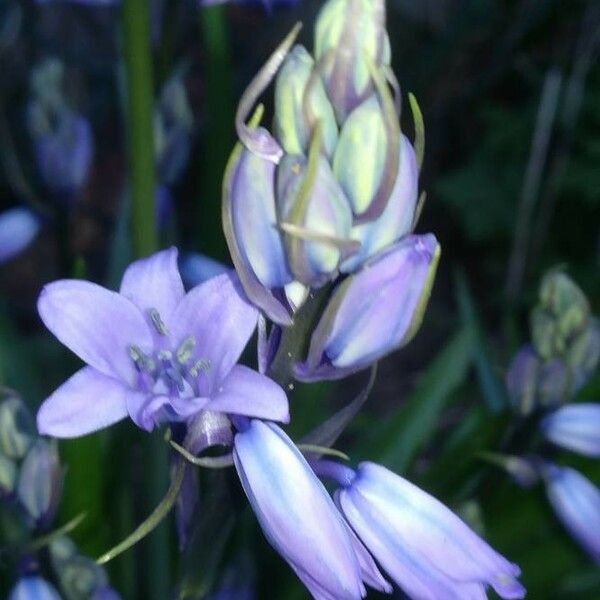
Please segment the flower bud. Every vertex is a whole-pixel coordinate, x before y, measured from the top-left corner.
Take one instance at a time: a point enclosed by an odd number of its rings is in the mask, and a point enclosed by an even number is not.
[[[312,336],[306,363],[296,365],[295,373],[298,379],[305,381],[340,378],[367,367],[387,354],[409,342],[419,328],[431,291],[440,254],[440,248],[434,235],[429,234],[420,236],[411,235],[376,256],[359,271],[345,279],[335,290]]]
[[[573,378],[573,387],[574,391],[581,389],[589,380],[596,370],[600,361],[600,321],[593,317],[584,331],[575,337],[575,338],[570,344],[565,359],[571,369]]]
[[[170,185],[175,183],[186,166],[189,157],[193,122],[193,114],[189,103],[185,86],[180,77],[173,77],[167,83],[161,93],[155,113],[154,122],[154,133],[155,155],[157,170],[157,177],[162,184]]]
[[[225,176],[223,206],[223,227],[233,261],[245,291],[251,301],[266,312],[273,321],[288,325],[291,321],[288,309],[271,291],[282,288],[293,280],[288,267],[282,239],[276,227],[275,186],[275,164],[238,145],[231,158]]]
[[[94,591],[105,589],[108,583],[107,577],[103,568],[98,565],[92,560],[80,555],[76,555],[66,560],[59,563],[58,574],[61,586],[67,600],[86,600],[93,597]]]
[[[390,64],[390,48],[389,41],[385,28],[385,0],[328,0],[321,10],[316,21],[314,54],[322,69],[327,91],[335,110],[338,122],[343,122],[349,113],[365,99],[372,90],[372,82],[368,64],[368,60],[378,67]]]
[[[32,519],[38,526],[45,528],[51,523],[57,510],[62,488],[62,471],[60,467],[56,443],[50,443],[42,439],[38,439],[28,452],[21,466],[17,488],[18,498]]]
[[[275,113],[274,128],[276,136],[286,153],[296,155],[307,154],[313,127],[319,121],[321,125],[323,147],[327,156],[331,156],[337,142],[338,130],[333,109],[328,99],[321,79],[318,72],[314,70],[314,60],[303,46],[297,44],[289,53],[277,76],[275,90]]]
[[[5,211],[0,214],[0,264],[8,261],[18,255],[26,249],[36,237],[40,230],[40,220],[31,210],[21,207],[16,207]]]
[[[55,588],[45,580],[38,576],[28,576],[20,579],[8,595],[8,600],[62,600]]]
[[[554,512],[572,537],[582,546],[596,564],[600,565],[600,537],[598,533],[600,529],[600,490],[589,480],[576,470],[568,467],[560,467],[549,463],[544,470],[544,478],[546,482],[546,491]]]
[[[528,415],[535,409],[536,405],[538,379],[541,366],[540,358],[532,347],[527,345],[518,352],[513,359],[506,374],[506,385],[511,403],[514,409],[522,415]]]
[[[22,400],[16,396],[10,396],[5,399],[0,401],[0,451],[8,457],[15,459],[20,459],[24,457],[36,436],[35,430],[32,418],[28,410]]]
[[[345,273],[353,272],[370,257],[374,255],[380,250],[397,241],[412,231],[418,194],[418,179],[419,173],[414,149],[406,136],[402,135],[398,174],[388,204],[380,217],[372,222],[356,225],[352,230],[350,235],[351,239],[359,241],[361,246],[357,253],[348,258],[342,265],[341,271]]]
[[[320,240],[326,238],[343,242],[348,238],[352,222],[352,215],[343,192],[336,180],[326,159],[318,153],[307,161],[303,156],[285,155],[278,168],[277,181],[278,221],[286,225],[290,225],[306,233],[306,240],[287,230],[284,236],[289,263],[295,279],[305,285],[317,288],[336,275],[344,252],[333,243],[328,243]]]
[[[0,499],[6,496],[11,495],[15,488],[17,476],[17,467],[14,461],[0,452]]]
[[[371,203],[384,174],[385,159],[387,151],[387,140],[383,115],[380,105],[376,97],[372,95],[355,109],[345,122],[341,130],[338,144],[333,159],[333,171],[350,202],[353,212],[357,215],[365,212]]]
[[[540,428],[546,438],[553,443],[566,449],[587,456],[596,458],[600,457],[600,403],[582,403],[565,405],[544,418],[540,424]]]

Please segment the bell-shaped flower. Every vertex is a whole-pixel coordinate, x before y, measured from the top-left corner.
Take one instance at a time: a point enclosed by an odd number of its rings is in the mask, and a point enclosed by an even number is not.
[[[547,495],[555,513],[569,533],[590,556],[596,564],[600,564],[600,489],[580,473],[572,468],[548,464],[543,471]]]
[[[289,326],[291,322],[289,305],[280,299],[284,287],[293,281],[288,265],[282,238],[277,228],[275,193],[275,163],[257,155],[238,144],[232,155],[224,178],[223,225],[231,256],[245,291],[251,301],[266,313],[275,322]]]
[[[38,576],[28,576],[20,579],[9,593],[8,600],[63,600],[52,584]]]
[[[318,121],[322,130],[322,144],[327,156],[332,156],[337,141],[338,130],[333,109],[327,97],[319,72],[315,70],[314,60],[303,46],[297,45],[292,48],[281,67],[276,79],[275,90],[275,108],[274,131],[279,142],[287,154],[298,155],[307,154],[313,128]]]
[[[434,235],[429,234],[420,236],[406,236],[399,242],[367,262],[361,270],[346,278],[335,290],[312,336],[306,362],[295,366],[296,378],[305,381],[340,378],[367,367],[387,354],[409,342],[419,328],[431,290],[440,253],[440,248]]]
[[[406,480],[379,465],[367,462],[360,464],[354,476],[349,475],[342,488],[336,492],[336,501],[341,511],[354,531],[381,566],[409,597],[417,600],[458,600],[486,598],[485,588],[490,585],[502,599],[523,598],[526,592],[518,580],[520,569],[495,551],[442,503]]]
[[[369,258],[384,248],[397,241],[412,231],[418,194],[418,182],[419,172],[414,149],[407,137],[402,134],[398,174],[390,198],[382,215],[374,221],[354,226],[349,237],[360,242],[360,249],[342,264],[341,271],[345,273],[352,273]]]
[[[553,443],[566,449],[590,457],[600,457],[600,403],[581,403],[579,404],[568,404],[548,415],[541,421],[540,428],[546,438]]]
[[[38,302],[39,314],[49,330],[87,364],[49,397],[38,411],[38,428],[40,432],[57,437],[75,437],[97,430],[117,422],[129,415],[139,427],[149,431],[164,421],[185,421],[202,410],[254,416],[276,420],[288,420],[287,400],[282,389],[269,379],[246,367],[236,364],[256,326],[258,312],[245,298],[235,275],[225,274],[212,279],[186,293],[177,268],[177,251],[173,248],[135,262],[125,271],[119,294],[89,282],[77,280],[64,280],[45,285]]]
[[[366,592],[361,579],[361,568],[346,526],[326,490],[300,452],[282,430],[274,425],[253,420],[234,437],[234,461],[240,480],[267,539],[289,564],[316,600],[351,600],[363,598]]]
[[[385,0],[328,0],[321,9],[316,22],[314,52],[316,60],[321,66],[329,97],[333,104],[338,122],[343,122],[349,113],[367,97],[373,88],[369,66],[369,61],[378,67],[390,64],[390,48],[389,39],[385,30]]]
[[[16,207],[0,213],[0,264],[10,260],[25,250],[33,241],[39,233],[41,226],[39,218],[29,209],[21,207]]]
[[[308,287],[317,288],[338,275],[340,262],[345,258],[344,246],[352,247],[347,240],[350,233],[352,222],[352,215],[344,193],[334,177],[328,162],[321,154],[317,145],[316,152],[311,151],[308,161],[301,155],[286,155],[279,164],[277,178],[278,219],[285,232],[284,236],[289,265],[295,280]]]
[[[28,452],[21,466],[17,486],[17,494],[20,502],[31,518],[38,526],[45,528],[53,521],[61,497],[63,474],[59,461],[58,452],[55,443],[50,443],[42,439],[38,439]]]

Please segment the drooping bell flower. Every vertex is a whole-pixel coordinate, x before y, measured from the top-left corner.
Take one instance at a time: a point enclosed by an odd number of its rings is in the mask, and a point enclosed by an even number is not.
[[[546,490],[548,498],[556,515],[570,534],[585,550],[596,564],[600,565],[600,501],[600,489],[580,473],[569,467],[562,467],[548,463],[542,472],[546,483]]]
[[[540,424],[540,428],[545,437],[551,442],[568,450],[590,457],[600,457],[600,403],[581,403],[579,404],[570,404],[563,406],[545,417]]]
[[[4,263],[19,255],[22,252],[31,244],[38,234],[41,228],[41,224],[39,218],[29,209],[22,207],[15,207],[0,213],[0,264]]]
[[[234,439],[234,461],[240,480],[267,539],[290,565],[315,599],[358,600],[367,593],[361,579],[361,565],[348,530],[326,490],[300,452],[282,430],[273,424],[252,420],[240,428]]]
[[[52,584],[40,577],[34,575],[21,578],[9,593],[8,600],[63,600]]]
[[[312,336],[306,362],[296,365],[295,373],[297,378],[304,381],[341,378],[367,367],[387,354],[409,342],[419,328],[430,293],[440,253],[440,249],[436,239],[432,234],[420,236],[408,236],[367,263],[361,270],[346,278],[335,290]]]
[[[524,598],[525,590],[518,580],[520,569],[495,551],[446,506],[419,488],[380,465],[367,462],[360,464],[356,472],[348,467],[323,460],[318,473],[335,478],[342,486],[335,494],[337,505],[353,530],[385,571],[409,597],[418,600],[462,600],[466,598],[485,598],[485,588],[491,586],[502,599]]]
[[[203,409],[286,421],[288,417],[287,399],[282,389],[268,378],[246,367],[236,364],[256,326],[258,311],[246,300],[236,277],[231,272],[212,279],[186,293],[177,268],[177,251],[173,248],[135,262],[126,270],[118,293],[89,282],[77,280],[64,280],[45,285],[38,302],[38,312],[48,329],[87,364],[50,396],[42,405],[38,413],[39,432],[58,437],[75,437],[100,429],[130,416],[139,427],[151,432],[156,425],[170,421],[185,421]]]

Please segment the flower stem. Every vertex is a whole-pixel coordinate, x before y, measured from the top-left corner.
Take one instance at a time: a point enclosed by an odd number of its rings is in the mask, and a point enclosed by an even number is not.
[[[149,4],[146,0],[124,0],[122,7],[123,36],[127,85],[127,118],[129,181],[132,209],[132,232],[134,253],[138,258],[155,252],[158,248],[155,208],[155,184],[153,130],[153,91]]]

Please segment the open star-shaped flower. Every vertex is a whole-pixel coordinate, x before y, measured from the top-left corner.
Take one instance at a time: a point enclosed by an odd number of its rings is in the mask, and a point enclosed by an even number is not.
[[[44,286],[38,302],[38,311],[46,327],[64,344],[87,364],[60,387],[42,404],[37,417],[39,432],[57,437],[75,437],[98,430],[130,416],[139,427],[150,431],[158,424],[171,421],[184,421],[203,410],[283,421],[289,418],[287,399],[283,390],[267,377],[236,363],[256,327],[258,312],[246,299],[235,274],[225,273],[194,288],[186,294],[177,267],[177,250],[172,248],[131,264],[124,274],[119,293],[83,280],[60,280]]]

